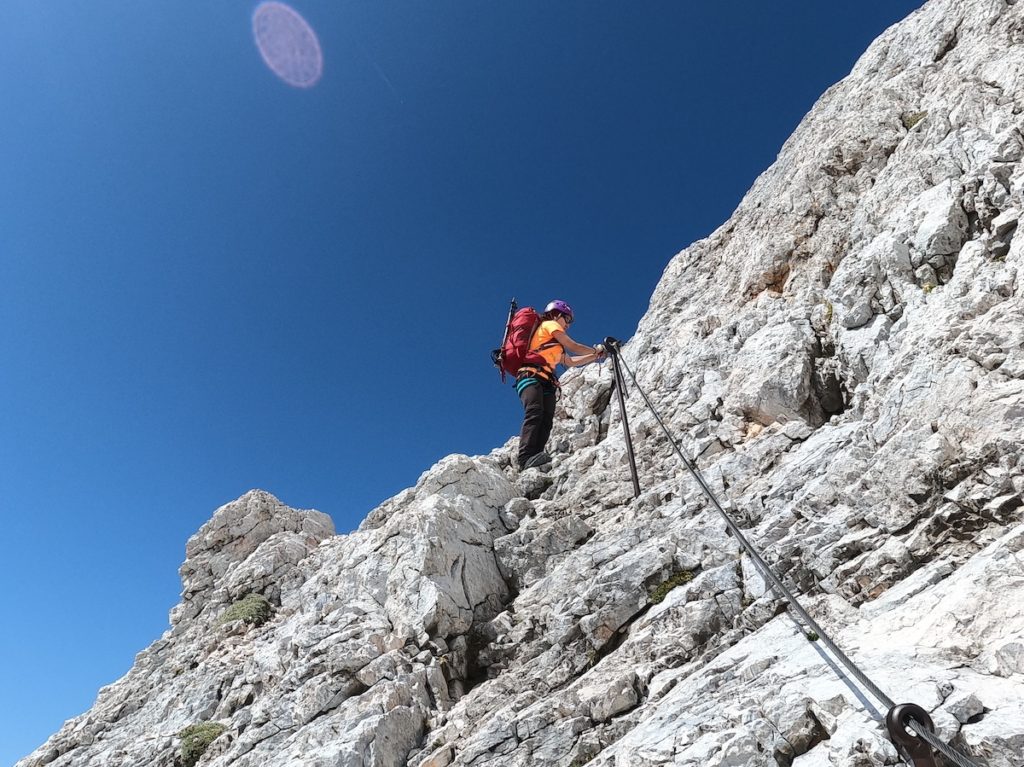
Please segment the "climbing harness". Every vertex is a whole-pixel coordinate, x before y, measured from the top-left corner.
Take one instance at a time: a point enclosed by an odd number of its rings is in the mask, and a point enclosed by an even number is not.
[[[887,695],[835,644],[824,630],[803,608],[792,593],[775,574],[725,510],[695,464],[686,456],[621,354],[621,342],[614,338],[606,337],[603,344],[613,363],[635,492],[640,493],[631,439],[625,414],[622,368],[628,373],[634,387],[664,432],[675,452],[723,519],[730,531],[750,557],[753,563],[778,593],[782,595],[799,618],[809,635],[817,635],[820,641],[887,710],[886,724],[893,742],[904,753],[903,758],[914,767],[939,767],[934,756],[933,748],[958,767],[980,767],[977,763],[939,739],[935,734],[933,721],[923,708],[914,704],[897,704]]]

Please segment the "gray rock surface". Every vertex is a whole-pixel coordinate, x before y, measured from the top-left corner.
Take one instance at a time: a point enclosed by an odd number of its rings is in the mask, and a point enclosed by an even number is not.
[[[990,767],[1024,766],[1024,356],[1023,241],[1015,236],[1024,195],[1024,4],[994,0],[933,0],[876,40],[847,77],[824,94],[724,225],[671,260],[623,359],[742,529],[828,633],[891,698],[925,706],[943,738]],[[882,704],[855,688],[823,646],[798,627],[679,462],[633,386],[628,405],[644,492],[634,500],[607,365],[567,373],[549,470],[514,472],[515,439],[484,457],[449,456],[425,473],[416,485],[370,512],[358,531],[337,537],[324,514],[295,511],[256,490],[220,509],[186,546],[182,597],[166,634],[139,655],[133,668],[17,767],[174,766],[180,729],[206,719],[226,726],[199,763],[202,767],[557,766],[893,765],[901,761],[880,721]],[[264,595],[276,610],[264,624],[220,620],[230,605],[250,592]]]

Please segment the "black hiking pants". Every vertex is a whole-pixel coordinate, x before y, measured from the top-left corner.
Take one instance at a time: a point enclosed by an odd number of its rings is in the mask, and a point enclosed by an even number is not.
[[[533,456],[543,451],[552,429],[556,402],[556,389],[554,385],[546,381],[534,379],[535,383],[529,383],[521,390],[519,395],[524,408],[524,418],[520,437],[518,459],[520,469]]]

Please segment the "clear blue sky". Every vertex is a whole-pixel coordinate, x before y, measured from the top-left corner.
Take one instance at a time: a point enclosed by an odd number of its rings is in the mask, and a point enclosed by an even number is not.
[[[92,703],[98,688],[128,671],[135,654],[159,636],[178,597],[185,542],[219,505],[260,486],[290,505],[326,511],[344,532],[446,453],[484,453],[518,431],[521,407],[490,366],[487,353],[500,339],[508,298],[531,304],[564,297],[578,310],[572,335],[585,342],[631,334],[669,257],[722,223],[822,91],[845,75],[872,39],[920,3],[894,0],[738,2],[560,0],[381,2],[294,1],[317,32],[324,52],[324,78],[312,89],[289,88],[266,67],[252,41],[252,1],[2,0],[0,11],[0,475],[4,591],[0,635],[0,764],[11,764]]]

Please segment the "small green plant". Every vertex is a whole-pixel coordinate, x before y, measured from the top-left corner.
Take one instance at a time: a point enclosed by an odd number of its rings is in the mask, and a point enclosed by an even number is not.
[[[653,589],[649,594],[649,601],[653,604],[657,604],[664,600],[670,591],[678,586],[692,581],[694,577],[694,572],[683,570],[672,575],[665,581]]]
[[[183,729],[178,733],[181,740],[181,762],[184,767],[193,767],[206,751],[210,744],[226,730],[225,726],[216,722],[199,722]]]
[[[920,111],[918,112],[906,112],[901,115],[901,122],[908,131],[910,130],[924,119],[928,115],[928,111]]]
[[[937,286],[930,282],[927,282],[922,285],[922,289],[925,294],[930,294]]]
[[[820,637],[815,631],[810,631],[806,633],[806,637],[810,642],[814,642],[818,641]]]
[[[254,626],[259,626],[266,622],[273,615],[274,609],[268,600],[262,595],[253,593],[234,603],[226,610],[220,618],[220,623],[226,623],[237,620],[241,620]]]

